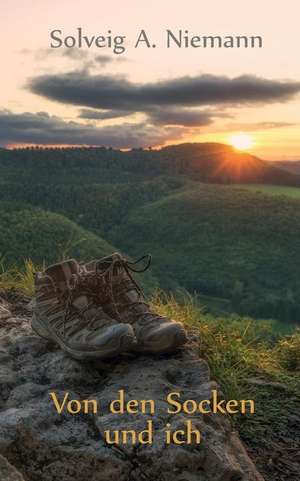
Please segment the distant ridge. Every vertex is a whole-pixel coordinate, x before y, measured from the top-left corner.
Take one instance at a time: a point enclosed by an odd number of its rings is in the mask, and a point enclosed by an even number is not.
[[[277,167],[293,174],[300,175],[300,160],[296,160],[294,161],[278,161],[270,162],[271,165],[275,167]]]
[[[226,144],[216,143],[183,143],[185,144],[173,145],[162,148],[159,152],[167,157],[181,159],[182,163],[186,166],[187,173],[195,175],[202,181],[206,182],[227,183],[259,183],[300,186],[300,161],[299,164],[299,172],[288,172],[279,166],[270,163],[248,153],[239,151]]]
[[[80,168],[80,175],[83,180],[89,171],[95,180],[102,178],[101,170],[105,170],[106,175],[125,174],[132,176],[136,175],[148,178],[160,175],[183,175],[195,180],[207,183],[221,183],[225,184],[238,183],[256,183],[295,186],[300,186],[300,173],[290,172],[280,166],[272,164],[248,153],[239,151],[226,144],[216,143],[185,143],[166,146],[159,149],[134,149],[126,151],[103,147],[79,148],[31,148],[0,151],[0,171],[6,170],[10,179],[23,167],[22,176],[26,165],[26,177],[34,175],[35,179],[42,173],[47,177],[50,170],[52,176],[55,170],[59,180],[62,172],[70,175],[76,170],[77,175],[80,166],[84,165],[84,169]],[[41,173],[36,171],[37,162]]]

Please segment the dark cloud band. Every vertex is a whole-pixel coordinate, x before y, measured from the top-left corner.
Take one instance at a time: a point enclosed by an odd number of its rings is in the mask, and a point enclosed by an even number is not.
[[[271,80],[249,75],[245,75],[232,79],[225,76],[202,75],[195,77],[185,77],[152,83],[138,84],[121,77],[105,75],[92,75],[87,71],[77,71],[59,75],[44,75],[34,78],[29,82],[28,87],[33,93],[38,94],[49,99],[68,104],[97,109],[112,110],[116,109],[134,112],[145,112],[154,107],[170,106],[191,107],[211,105],[242,105],[286,101],[300,91],[300,82]]]
[[[101,145],[110,146],[117,148],[126,148],[153,145],[160,145],[166,141],[181,138],[184,130],[177,127],[170,128],[166,127],[157,128],[142,123],[138,124],[124,123],[117,125],[100,127],[96,127],[92,125],[75,122],[67,122],[55,116],[49,116],[46,112],[35,113],[37,114],[27,112],[19,114],[4,110],[0,112],[0,145],[5,146],[12,144],[68,145],[93,145],[97,146]]]
[[[116,110],[101,110],[85,109],[81,109],[78,117],[84,119],[104,120],[117,118],[124,117],[131,115],[131,111],[120,110],[114,109]]]

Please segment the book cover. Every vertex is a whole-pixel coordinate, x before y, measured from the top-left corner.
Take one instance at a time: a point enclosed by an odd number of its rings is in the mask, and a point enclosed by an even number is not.
[[[185,1],[126,2],[2,0],[0,8],[1,87],[0,130],[0,480],[7,481],[234,481],[300,481],[300,157],[299,116],[300,69],[299,56],[299,1]]]

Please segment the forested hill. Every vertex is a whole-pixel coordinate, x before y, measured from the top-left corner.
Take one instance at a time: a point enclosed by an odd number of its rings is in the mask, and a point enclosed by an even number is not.
[[[81,260],[99,257],[114,250],[120,250],[135,259],[147,252],[153,253],[153,277],[148,283],[173,291],[183,288],[222,303],[228,310],[259,317],[276,317],[286,321],[300,322],[300,281],[299,277],[300,241],[300,200],[283,195],[272,196],[258,191],[256,185],[269,182],[296,186],[300,177],[269,166],[261,160],[219,144],[183,144],[156,150],[136,150],[128,152],[102,148],[92,149],[40,149],[4,150],[0,152],[0,260],[4,259],[5,266],[21,266],[23,259],[30,258],[36,263],[49,263],[62,256],[74,256]],[[248,192],[250,181],[255,175],[255,189]],[[267,186],[273,190],[284,191],[283,187]],[[241,185],[216,185],[237,182]]]
[[[71,182],[114,180],[121,177],[125,181],[129,178],[151,177],[159,175],[184,175],[196,180],[211,183],[263,183],[285,185],[300,186],[300,176],[281,169],[249,154],[240,152],[225,144],[213,143],[186,143],[153,150],[134,149],[126,152],[109,148],[85,148],[45,149],[31,148],[0,151],[0,164],[1,174],[6,180],[17,181],[21,175],[24,179],[33,178],[37,181],[49,180],[49,178],[58,182]]]

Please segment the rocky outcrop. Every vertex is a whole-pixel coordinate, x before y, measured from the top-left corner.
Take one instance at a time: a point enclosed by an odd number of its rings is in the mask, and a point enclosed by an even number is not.
[[[180,392],[181,400],[190,399],[200,400],[209,398],[216,385],[211,381],[207,364],[188,348],[172,356],[153,357],[149,356],[127,356],[105,363],[95,362],[81,363],[71,359],[54,346],[36,336],[30,329],[30,312],[25,305],[18,305],[18,309],[3,301],[0,310],[0,454],[6,458],[5,464],[0,460],[0,479],[21,479],[19,474],[2,477],[4,467],[12,465],[29,481],[106,481],[110,480],[129,481],[145,480],[158,481],[212,481],[262,481],[262,477],[256,470],[228,419],[217,414],[204,415],[199,413],[189,417],[185,414],[171,415],[166,412],[166,395],[170,392]],[[104,438],[104,430],[125,429],[144,430],[147,419],[152,419],[154,428],[154,441],[152,445],[109,445]],[[153,399],[156,403],[156,414],[130,414],[116,415],[109,412],[108,407],[111,400],[116,398],[119,390],[125,390],[127,399]],[[96,399],[100,408],[97,414],[92,413],[72,415],[64,409],[62,414],[58,414],[48,394],[54,391],[61,400],[68,391],[72,399]],[[164,427],[169,423],[171,431],[180,427],[187,418],[192,420],[193,426],[202,433],[201,444],[165,445]]]

